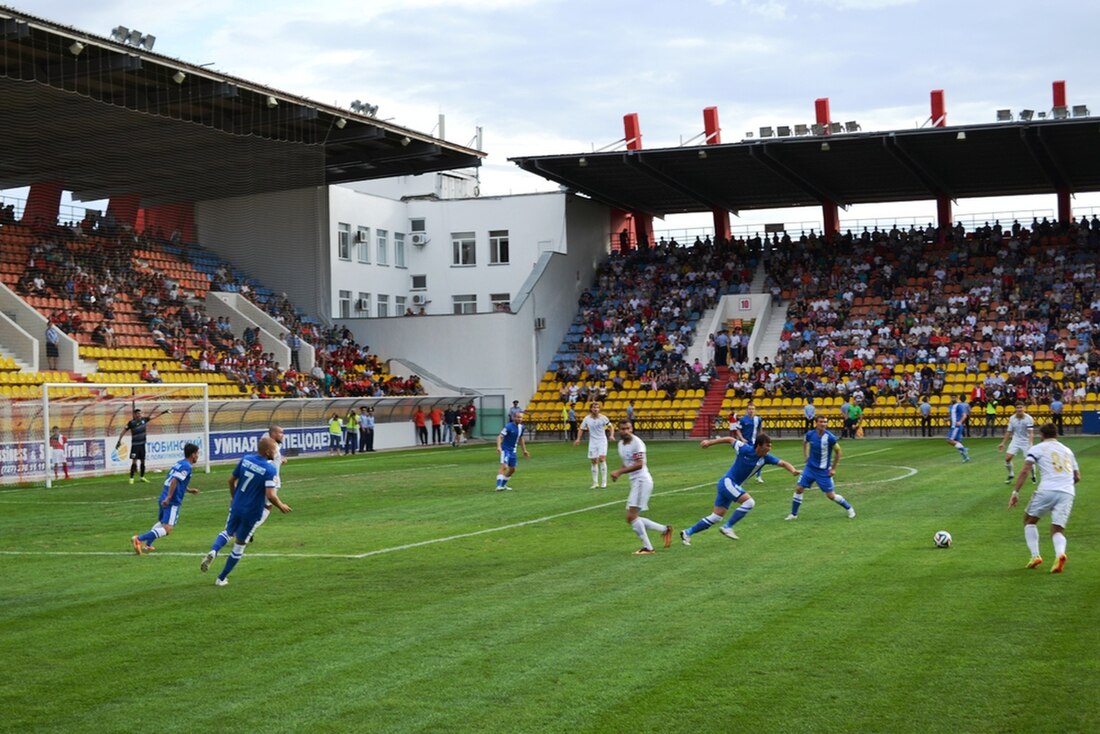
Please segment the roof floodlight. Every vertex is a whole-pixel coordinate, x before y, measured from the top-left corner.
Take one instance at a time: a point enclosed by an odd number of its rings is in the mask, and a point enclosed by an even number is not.
[[[1013,112],[1009,109],[1001,109],[996,111],[996,121],[1011,121],[1013,118]]]
[[[1073,117],[1086,117],[1090,115],[1090,111],[1086,105],[1074,105],[1072,108],[1072,113]]]
[[[1025,109],[1020,111],[1018,116],[1020,120],[1026,121],[1030,121],[1034,115],[1034,111],[1029,109]]]
[[[787,137],[792,135],[792,131],[790,126],[778,126],[777,131],[777,135],[780,137]]]
[[[794,132],[796,136],[804,136],[810,134],[810,129],[808,125],[804,124],[796,124],[794,128]]]
[[[762,138],[767,138],[774,137],[775,133],[774,129],[769,126],[765,127],[761,127],[759,130],[759,136]]]

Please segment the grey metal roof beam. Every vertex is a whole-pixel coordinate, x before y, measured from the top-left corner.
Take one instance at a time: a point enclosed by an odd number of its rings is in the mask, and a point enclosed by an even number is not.
[[[804,176],[795,171],[785,163],[778,160],[771,154],[766,143],[753,144],[749,149],[750,156],[791,184],[821,203],[829,202],[840,205],[847,205],[847,202],[843,201],[834,194],[811,182]]]
[[[683,194],[699,204],[708,208],[726,210],[736,213],[736,209],[728,203],[709,196],[658,169],[646,160],[644,152],[640,151],[624,153],[623,160],[631,167],[635,168],[656,181]]]
[[[516,159],[520,166],[527,170],[559,183],[571,189],[579,191],[604,204],[625,211],[637,212],[662,218],[662,216],[653,212],[642,206],[623,202],[612,196],[608,196],[588,185],[582,186],[575,182],[547,170],[537,160],[521,159]]]
[[[957,198],[953,191],[937,177],[927,171],[908,151],[903,148],[894,134],[890,133],[882,138],[884,149],[920,181],[928,190],[932,194],[936,196],[945,196],[953,200]]]
[[[1073,188],[1063,167],[1054,155],[1038,127],[1022,127],[1019,134],[1029,153],[1056,189]]]

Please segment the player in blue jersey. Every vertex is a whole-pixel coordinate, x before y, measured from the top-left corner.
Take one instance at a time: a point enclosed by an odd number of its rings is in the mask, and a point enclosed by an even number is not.
[[[846,510],[849,518],[854,518],[856,514],[854,509],[843,496],[835,492],[833,478],[840,462],[841,452],[837,437],[828,430],[828,418],[820,414],[816,419],[816,429],[806,433],[803,446],[805,466],[794,490],[791,513],[784,519],[796,520],[803,501],[802,493],[816,482],[819,488],[827,498],[835,502]]]
[[[742,484],[766,464],[778,465],[796,476],[800,473],[793,465],[776,457],[770,453],[772,442],[767,434],[757,432],[754,444],[749,444],[730,437],[703,440],[700,444],[703,449],[721,443],[730,444],[736,453],[736,458],[724,476],[719,480],[712,514],[703,518],[693,526],[681,532],[680,536],[683,545],[690,545],[690,536],[706,530],[723,518],[732,504],[737,502],[737,507],[720,529],[721,533],[730,539],[739,539],[731,527],[744,517],[755,506],[755,501],[748,492],[743,489]]]
[[[171,468],[165,481],[158,502],[158,522],[144,534],[132,536],[131,541],[132,546],[137,555],[154,550],[153,544],[156,540],[169,534],[177,522],[181,505],[186,494],[199,494],[201,490],[189,487],[193,466],[198,462],[199,446],[188,442],[184,447],[184,457]]]
[[[205,572],[220,550],[231,537],[234,541],[233,549],[215,583],[219,586],[227,586],[227,577],[243,556],[248,538],[261,517],[267,501],[284,513],[289,513],[292,509],[279,499],[276,486],[277,468],[273,461],[278,446],[272,438],[265,436],[259,440],[257,453],[247,455],[241,459],[229,478],[228,487],[232,498],[229,515],[225,529],[215,540],[211,549],[200,564],[200,570]]]
[[[965,432],[966,423],[969,416],[969,407],[966,403],[966,396],[952,396],[952,402],[949,408],[949,428],[946,438],[947,443],[959,451],[964,463],[970,461],[969,451],[961,442]]]
[[[746,407],[746,413],[731,427],[734,438],[746,444],[755,445],[756,436],[762,432],[762,418],[756,414],[756,405],[750,402]],[[762,473],[763,464],[754,472],[757,483],[763,483]]]
[[[498,436],[496,444],[500,462],[496,483],[495,491],[512,491],[511,487],[507,485],[508,479],[515,473],[517,462],[517,447],[522,450],[523,455],[528,459],[530,455],[526,447],[524,435],[524,412],[515,413],[513,420],[506,424]]]

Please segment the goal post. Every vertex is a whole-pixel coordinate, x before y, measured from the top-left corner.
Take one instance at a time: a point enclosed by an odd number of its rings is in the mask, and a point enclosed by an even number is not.
[[[206,383],[68,383],[43,383],[40,399],[10,402],[0,422],[9,428],[0,430],[0,441],[5,444],[0,481],[35,482],[42,480],[48,488],[64,473],[85,476],[104,476],[128,471],[130,464],[130,434],[122,434],[137,408],[149,419],[146,448],[146,468],[154,471],[168,468],[182,457],[185,443],[196,443],[200,448],[200,461],[206,474],[210,472],[210,424],[209,389]],[[64,438],[64,443],[50,436],[55,427]]]

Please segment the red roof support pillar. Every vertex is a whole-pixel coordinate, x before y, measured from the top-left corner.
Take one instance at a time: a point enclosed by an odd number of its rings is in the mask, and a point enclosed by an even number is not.
[[[953,224],[952,200],[948,197],[940,195],[936,198],[937,210],[937,222],[940,232],[940,241],[946,238],[946,233]],[[934,127],[946,127],[947,114],[944,90],[931,90],[930,100],[931,110],[931,117]]]
[[[112,219],[116,225],[126,225],[131,229],[136,229],[138,211],[140,206],[140,195],[136,194],[112,196],[108,203],[107,216]]]
[[[705,144],[710,145],[716,145],[721,143],[719,119],[717,106],[705,107],[703,111],[705,136]],[[723,209],[713,209],[715,240],[729,242],[731,235],[729,212]]]
[[[58,222],[59,209],[63,186],[60,181],[49,181],[45,182],[35,182],[31,186],[21,222],[27,225],[34,225],[39,222],[52,226]]]
[[[822,201],[822,206],[824,230],[823,235],[827,241],[832,241],[839,232],[839,214],[837,204],[831,201]],[[826,136],[830,134],[829,127],[831,120],[829,98],[818,98],[815,102],[816,123],[823,126]]]
[[[1072,219],[1071,198],[1071,190],[1067,187],[1061,187],[1056,190],[1058,217],[1060,222],[1068,222]],[[1064,80],[1059,80],[1052,83],[1052,96],[1053,108],[1067,108],[1067,103],[1066,84]]]
[[[642,137],[638,113],[628,113],[623,117],[624,133],[627,150],[637,151],[642,149]],[[640,248],[644,245],[648,247],[654,245],[652,216],[640,212],[633,212],[636,242]]]
[[[180,239],[184,242],[194,242],[194,215],[193,204],[187,202],[140,209],[137,216],[138,230],[151,234],[158,230],[164,238],[171,238],[174,232],[179,232]]]

